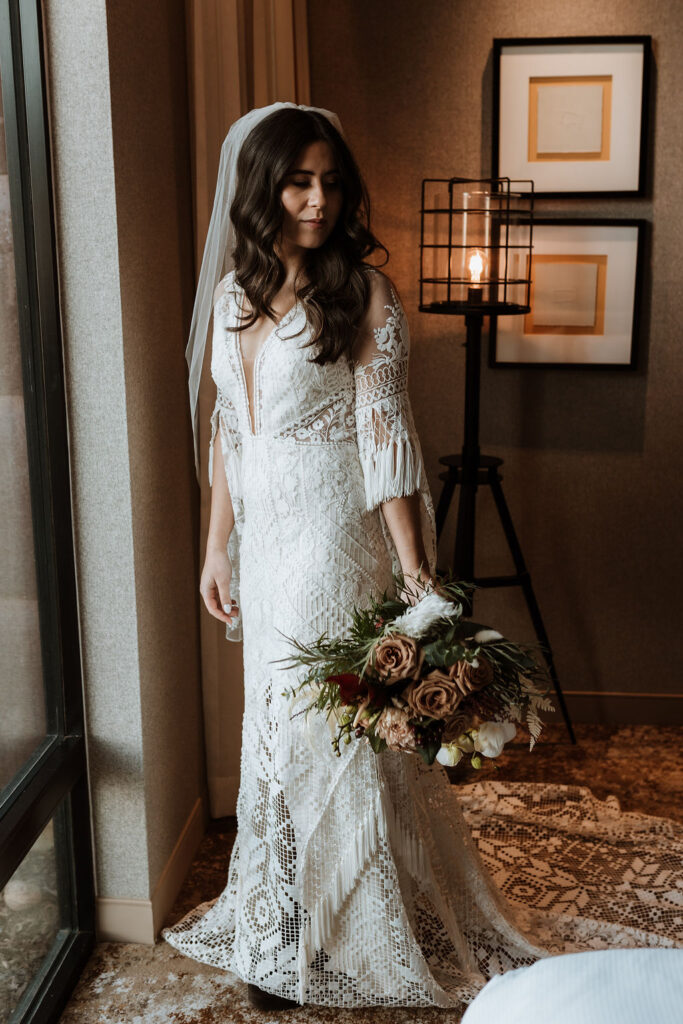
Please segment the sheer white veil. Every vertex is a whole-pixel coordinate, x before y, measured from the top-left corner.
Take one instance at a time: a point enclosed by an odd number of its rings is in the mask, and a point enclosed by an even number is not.
[[[218,283],[233,267],[231,253],[235,244],[235,232],[229,213],[236,189],[236,171],[238,154],[246,137],[259,121],[278,109],[290,107],[321,113],[328,118],[343,136],[340,121],[336,114],[323,108],[302,105],[287,101],[278,101],[268,106],[252,109],[232,124],[222,145],[213,208],[206,239],[197,287],[186,355],[189,372],[189,387],[191,415],[194,438],[194,451],[197,479],[200,480],[198,412],[198,395],[208,331],[213,305],[213,294]]]

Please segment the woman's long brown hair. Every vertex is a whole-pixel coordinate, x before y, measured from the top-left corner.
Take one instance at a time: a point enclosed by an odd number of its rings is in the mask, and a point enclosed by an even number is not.
[[[343,138],[325,115],[293,108],[283,108],[267,116],[249,133],[240,150],[237,166],[237,191],[229,212],[238,237],[233,253],[236,280],[248,298],[252,312],[236,330],[248,329],[263,315],[277,319],[271,304],[286,279],[285,267],[273,249],[284,220],[281,194],[286,176],[303,148],[316,141],[326,141],[331,147],[342,190],[342,207],[334,228],[322,246],[311,250],[305,266],[308,282],[299,287],[295,284],[296,298],[303,302],[309,324],[313,327],[311,340],[304,347],[319,345],[318,354],[310,361],[322,364],[336,361],[343,352],[350,353],[357,327],[368,302],[369,280],[363,269],[365,258],[379,248],[383,250],[388,261],[389,253],[370,231],[370,203],[367,190],[353,155]]]

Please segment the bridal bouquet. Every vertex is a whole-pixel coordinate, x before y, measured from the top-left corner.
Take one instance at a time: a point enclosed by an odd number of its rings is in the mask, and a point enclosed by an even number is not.
[[[386,749],[420,755],[427,764],[456,765],[468,753],[473,767],[482,768],[484,758],[493,759],[501,753],[505,743],[516,736],[518,722],[527,727],[531,749],[543,729],[538,710],[556,710],[548,696],[548,676],[533,654],[542,645],[513,643],[491,627],[462,618],[463,601],[475,585],[456,582],[450,573],[433,583],[416,578],[416,590],[422,594],[414,605],[384,593],[379,599],[371,595],[368,607],[354,607],[349,636],[331,640],[324,632],[317,641],[307,645],[291,637],[284,638],[297,652],[280,660],[286,669],[302,665],[307,671],[297,686],[291,687],[282,695],[291,697],[292,706],[304,702],[304,707],[293,714],[324,713],[329,724],[334,752],[341,757],[341,743],[350,744],[354,737],[368,742],[376,754]],[[404,592],[405,580],[402,573],[393,575],[397,595]]]

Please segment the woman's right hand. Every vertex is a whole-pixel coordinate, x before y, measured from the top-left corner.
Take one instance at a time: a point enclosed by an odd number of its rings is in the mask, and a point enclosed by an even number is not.
[[[210,614],[221,621],[227,623],[234,623],[239,613],[239,608],[230,596],[230,584],[232,576],[232,566],[227,552],[215,549],[207,549],[204,566],[202,571],[200,583],[200,593]]]

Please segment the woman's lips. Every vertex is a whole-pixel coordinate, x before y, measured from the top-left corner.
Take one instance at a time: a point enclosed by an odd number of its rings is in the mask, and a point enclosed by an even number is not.
[[[326,220],[318,220],[310,219],[303,222],[313,229],[320,229],[326,226],[327,222]]]

